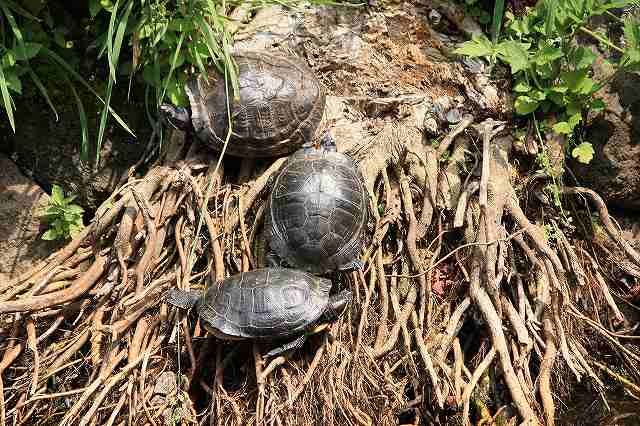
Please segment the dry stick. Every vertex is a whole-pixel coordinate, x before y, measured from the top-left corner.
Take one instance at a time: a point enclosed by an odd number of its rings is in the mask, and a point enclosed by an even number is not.
[[[384,271],[382,249],[380,245],[376,251],[375,262],[377,280],[380,293],[380,320],[378,326],[376,339],[374,345],[374,351],[378,352],[386,339],[388,332],[387,324],[389,308],[389,300],[387,284]]]
[[[469,412],[469,408],[470,398],[472,393],[478,382],[486,370],[490,365],[495,357],[496,353],[496,347],[493,345],[489,351],[473,373],[471,378],[469,382],[466,386],[462,394],[463,407],[463,421],[466,426],[469,422],[468,420]]]
[[[245,223],[244,216],[240,216],[239,220],[243,244],[244,253],[248,260],[251,266],[251,269],[255,269],[257,267],[255,261],[252,256],[249,241],[247,235]],[[242,196],[238,196],[238,208],[243,212]]]
[[[599,286],[604,296],[607,303],[613,312],[617,320],[622,321],[624,320],[624,316],[620,311],[611,294],[608,287],[599,271],[599,267],[596,261],[585,251],[581,249],[581,250],[586,256],[589,260],[591,264],[594,271],[594,275]]]
[[[191,366],[189,373],[188,380],[189,383],[192,383],[196,370],[196,358],[193,349],[191,337],[187,323],[187,318],[183,317],[181,324],[185,338],[185,343],[190,358]]]
[[[159,345],[160,341],[164,339],[164,336],[160,336],[148,349],[135,360],[127,364],[120,372],[109,379],[100,393],[94,400],[94,402],[80,422],[80,426],[86,426],[95,414],[101,403],[115,385],[124,378],[135,368],[141,363],[146,356],[156,349],[155,346]],[[126,351],[123,350],[121,354],[126,355]]]
[[[471,303],[471,299],[467,296],[459,304],[451,315],[443,336],[441,340],[439,348],[436,354],[436,358],[443,362],[449,352],[451,345],[461,326],[462,315],[466,312]]]
[[[89,339],[90,333],[90,329],[85,329],[75,342],[71,345],[48,367],[47,372],[43,378],[43,379],[53,374],[60,367],[70,358],[74,355],[77,354],[80,349]],[[88,322],[92,318],[87,318]]]
[[[484,236],[484,240],[479,242],[494,241],[497,237],[497,233],[495,227],[495,219],[496,214],[494,206],[488,204],[488,188],[491,169],[491,130],[494,123],[490,120],[484,123],[483,130],[483,142],[482,171],[479,189],[480,227],[484,226],[485,232],[479,234]],[[486,246],[480,246],[479,250],[485,262],[483,266],[484,286],[485,290],[488,291],[493,301],[498,317],[502,317],[502,309],[495,280],[496,252],[497,243],[493,243]]]
[[[71,422],[91,396],[106,380],[110,375],[116,365],[126,357],[127,352],[126,350],[122,350],[112,359],[102,365],[107,365],[101,372],[97,379],[88,386],[87,386],[85,391],[66,414],[60,422],[60,426],[70,424]]]
[[[256,404],[256,425],[262,422],[264,414],[264,402],[265,384],[264,377],[262,373],[262,366],[263,360],[260,351],[259,343],[254,342],[252,346],[253,348],[253,352],[256,376],[258,388],[258,398]]]
[[[70,287],[64,290],[40,296],[35,296],[13,301],[0,302],[0,313],[19,312],[29,312],[39,310],[58,305],[71,301],[79,297],[95,284],[104,271],[106,263],[106,258],[98,254],[96,259],[87,272],[73,283]]]
[[[489,297],[486,292],[480,285],[480,261],[476,256],[474,259],[471,279],[470,292],[471,298],[479,308],[488,324],[494,346],[499,354],[505,380],[515,404],[520,414],[526,422],[533,424],[539,424],[535,414],[525,396],[513,367],[510,357],[509,351],[502,328],[502,323]]]
[[[546,426],[554,426],[555,420],[555,408],[550,385],[550,373],[555,362],[556,352],[555,337],[553,333],[553,327],[548,311],[545,311],[543,321],[546,344],[546,350],[540,366],[539,381],[539,391],[545,415]]]
[[[93,316],[91,335],[91,360],[94,365],[98,365],[100,362],[102,357],[101,350],[101,344],[103,335],[100,330],[102,327],[102,320],[104,315],[106,302],[102,302],[97,308]]]
[[[195,180],[191,175],[190,177],[192,189],[197,199],[197,204],[204,218],[207,229],[210,235],[209,238],[214,258],[215,268],[215,280],[220,281],[224,279],[224,261],[222,252],[218,238],[218,234],[217,227],[214,223],[207,209],[205,209],[204,197],[200,188]]]
[[[243,208],[242,210],[236,210],[232,213],[230,218],[227,218],[225,225],[225,231],[227,234],[231,234],[233,230],[238,224],[240,215],[245,216],[270,179],[272,175],[278,171],[282,165],[287,160],[287,156],[276,160],[272,164],[262,175],[249,184],[249,189],[244,193],[242,202]]]
[[[431,298],[432,286],[432,274],[435,268],[436,260],[440,254],[442,246],[442,239],[444,233],[442,229],[442,217],[438,215],[438,235],[437,239],[438,243],[435,250],[430,257],[429,264],[427,269],[427,273],[426,280],[428,288],[428,293],[426,313],[427,320],[427,327],[431,327],[432,311],[432,302]]]
[[[148,271],[149,266],[152,262],[155,255],[155,252],[157,236],[156,227],[151,214],[152,210],[147,200],[138,192],[134,189],[131,190],[134,198],[143,217],[147,231],[147,235],[145,241],[146,247],[144,253],[135,270],[136,276],[136,295],[142,292],[144,285],[144,278]]]
[[[43,333],[37,338],[36,343],[40,343],[45,340],[54,332],[55,332],[60,325],[64,320],[64,315],[60,312],[56,317],[54,321],[47,330]]]
[[[454,364],[454,391],[457,403],[462,400],[463,385],[462,374],[462,367],[464,364],[464,355],[458,338],[456,337],[453,342],[454,356],[455,361]]]
[[[460,194],[457,205],[455,214],[453,227],[458,228],[463,226],[469,198],[477,191],[479,190],[479,183],[476,181],[471,181]]]
[[[37,347],[35,322],[32,317],[28,317],[26,321],[27,322],[26,326],[28,338],[28,348],[32,351],[34,359],[33,364],[33,372],[31,388],[28,394],[35,394],[37,390],[39,370],[40,368],[40,358]]]
[[[293,393],[289,402],[289,405],[292,406],[304,389],[310,382],[314,372],[316,370],[324,352],[324,344],[318,348],[310,366],[305,375],[302,382],[296,389]]]
[[[434,389],[435,390],[437,402],[440,409],[444,408],[444,397],[440,388],[438,385],[438,377],[436,373],[430,356],[423,338],[421,329],[419,326],[418,318],[414,310],[411,315],[411,317],[414,328],[414,337],[423,361],[428,372]]]
[[[400,330],[403,329],[403,333],[407,326],[407,322],[409,318],[414,311],[416,299],[417,299],[417,293],[413,285],[410,289],[401,312],[389,335],[388,339],[380,348],[375,351],[374,355],[375,359],[386,355],[396,344]]]
[[[595,204],[598,210],[600,218],[605,228],[611,239],[620,244],[628,256],[633,260],[636,265],[640,267],[640,255],[624,238],[619,230],[617,230],[612,221],[608,212],[606,205],[600,196],[595,192],[589,189],[580,187],[573,187],[571,188],[564,188],[562,191],[566,194],[575,194],[588,195]]]
[[[504,296],[501,296],[502,305],[505,307],[507,318],[508,318],[516,333],[519,344],[526,346],[530,345],[532,341],[529,335],[524,321],[510,301],[509,299]]]
[[[402,197],[405,213],[409,220],[409,226],[406,239],[407,243],[407,247],[413,265],[419,275],[420,289],[420,305],[418,317],[418,326],[422,329],[424,325],[425,309],[430,306],[431,292],[431,286],[427,284],[426,279],[424,275],[425,271],[419,259],[416,244],[416,232],[417,222],[413,208],[413,204],[409,187],[409,180],[400,166],[396,171],[399,177]]]

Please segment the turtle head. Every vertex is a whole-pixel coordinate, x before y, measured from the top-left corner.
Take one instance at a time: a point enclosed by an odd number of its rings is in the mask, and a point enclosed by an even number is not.
[[[180,130],[185,131],[189,130],[192,126],[190,113],[187,108],[175,106],[170,104],[161,104],[159,108],[161,116],[174,127]]]
[[[200,291],[195,290],[191,290],[187,291],[176,288],[171,288],[167,291],[166,298],[167,303],[182,309],[188,309],[192,307],[197,305],[200,301],[202,296]]]
[[[351,303],[353,296],[351,290],[344,290],[337,294],[330,297],[322,317],[322,321],[333,321],[337,319],[344,311],[347,305]]]

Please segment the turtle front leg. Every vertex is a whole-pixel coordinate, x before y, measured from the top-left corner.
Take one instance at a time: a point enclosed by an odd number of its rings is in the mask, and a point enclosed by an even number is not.
[[[307,338],[307,334],[305,333],[300,336],[292,341],[275,348],[267,353],[264,357],[267,358],[276,356],[290,350],[294,350],[300,349],[303,345]]]

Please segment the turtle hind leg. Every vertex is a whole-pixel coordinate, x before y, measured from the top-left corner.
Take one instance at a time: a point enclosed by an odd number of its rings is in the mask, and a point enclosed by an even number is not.
[[[306,333],[295,339],[280,346],[275,348],[267,353],[264,357],[267,358],[273,357],[281,354],[287,351],[296,349],[300,349],[303,345],[307,338]]]
[[[197,304],[200,299],[201,295],[200,291],[195,290],[191,290],[187,291],[176,288],[170,288],[166,294],[166,301],[170,304],[179,308],[186,309],[190,308]]]

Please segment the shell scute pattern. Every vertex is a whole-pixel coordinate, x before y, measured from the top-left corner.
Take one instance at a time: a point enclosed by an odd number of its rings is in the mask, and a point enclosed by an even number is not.
[[[367,215],[366,195],[362,179],[353,161],[343,154],[335,152],[320,152],[303,154],[299,151],[291,156],[282,169],[276,180],[270,201],[271,229],[271,237],[272,247],[278,255],[293,266],[315,273],[323,273],[343,267],[355,259],[359,253],[361,236]]]
[[[214,327],[225,334],[248,338],[270,336],[286,336],[296,333],[318,319],[324,310],[329,298],[330,282],[324,284],[315,277],[300,271],[283,269],[277,270],[260,269],[239,274],[222,281],[208,290],[201,308],[200,315]]]
[[[322,116],[325,105],[325,94],[319,82],[311,70],[302,62],[296,58],[264,52],[245,52],[234,55],[238,67],[240,99],[231,104],[231,112],[233,133],[226,151],[233,156],[266,157],[290,153],[312,138]],[[213,72],[206,76],[201,75],[187,84],[187,92],[190,100],[194,130],[200,139],[209,143],[214,149],[222,150],[228,127],[225,83],[223,78]]]

